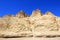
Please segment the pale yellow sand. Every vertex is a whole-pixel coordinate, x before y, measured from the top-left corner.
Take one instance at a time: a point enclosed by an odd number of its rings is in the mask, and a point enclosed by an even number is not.
[[[60,40],[60,37],[55,37],[57,38],[0,38],[0,40]]]

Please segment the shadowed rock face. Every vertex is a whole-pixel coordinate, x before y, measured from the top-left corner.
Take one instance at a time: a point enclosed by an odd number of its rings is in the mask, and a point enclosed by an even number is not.
[[[23,17],[27,17],[28,16],[24,13],[25,12],[21,10],[21,11],[16,14],[16,17],[23,18]]]
[[[40,10],[38,9],[36,10],[34,10],[31,15],[30,17],[38,16],[42,16],[42,14]]]

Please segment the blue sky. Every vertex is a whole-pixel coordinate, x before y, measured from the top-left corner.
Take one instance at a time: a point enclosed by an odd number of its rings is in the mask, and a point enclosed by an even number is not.
[[[14,14],[14,15],[21,10],[24,10],[27,15],[30,15],[31,14],[33,10],[38,9],[39,9],[43,12],[41,13],[45,13],[46,11],[50,11],[57,16],[60,16],[60,0],[0,0],[0,16],[3,16],[7,14]]]

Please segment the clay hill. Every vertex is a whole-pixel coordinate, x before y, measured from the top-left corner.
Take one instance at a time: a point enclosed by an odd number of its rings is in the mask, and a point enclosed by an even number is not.
[[[2,17],[0,17],[0,37],[20,37],[24,36],[25,37],[29,37],[42,36],[55,36],[60,35],[60,17],[55,16],[54,14],[48,11],[44,14],[42,14],[42,12],[38,9],[36,10],[34,10],[30,16],[26,15],[24,11],[22,11],[18,12],[15,16],[13,15],[6,15]]]

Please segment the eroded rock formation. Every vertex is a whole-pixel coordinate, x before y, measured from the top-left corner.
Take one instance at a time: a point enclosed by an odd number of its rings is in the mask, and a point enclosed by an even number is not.
[[[16,15],[17,16],[10,15],[2,16],[4,17],[0,18],[0,37],[11,37],[24,36],[33,36],[31,35],[36,36],[40,35],[38,36],[46,35],[60,35],[60,18],[54,15],[50,12],[46,12],[45,14],[42,14],[40,10],[36,9],[38,10],[34,10],[29,18],[23,11],[18,12]],[[52,33],[51,34],[51,32],[52,32]],[[13,34],[13,35],[12,36],[12,34]]]

